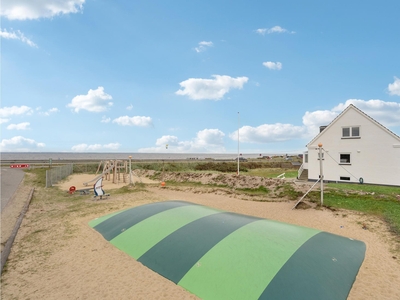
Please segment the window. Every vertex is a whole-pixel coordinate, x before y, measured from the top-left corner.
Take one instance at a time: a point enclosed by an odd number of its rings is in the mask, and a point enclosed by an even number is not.
[[[346,127],[342,128],[342,137],[350,137],[350,129],[349,127]]]
[[[304,162],[307,163],[308,163],[308,154],[307,152],[304,156]]]
[[[343,180],[350,181],[350,177],[340,176],[340,180]]]
[[[340,164],[350,164],[351,162],[350,158],[350,154],[340,154]]]
[[[342,127],[342,138],[360,138],[360,128],[359,126],[356,126],[352,127]]]

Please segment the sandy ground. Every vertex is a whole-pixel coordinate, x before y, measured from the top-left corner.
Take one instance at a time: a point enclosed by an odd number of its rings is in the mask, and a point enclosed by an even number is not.
[[[240,200],[237,195],[217,192],[208,193],[201,189],[162,187],[158,184],[142,177],[145,189],[126,194],[113,194],[113,189],[126,185],[122,183],[116,184],[105,181],[103,189],[112,194],[107,200],[93,201],[92,196],[66,195],[72,201],[76,201],[76,209],[68,206],[68,214],[62,214],[67,205],[62,203],[56,204],[42,199],[33,201],[19,232],[12,250],[6,270],[2,276],[1,291],[2,299],[197,299],[197,297],[145,267],[103,239],[101,235],[88,226],[88,222],[97,217],[129,207],[165,200],[184,200],[224,210],[310,227],[364,241],[367,247],[366,256],[348,299],[400,299],[400,258],[392,251],[394,247],[393,237],[382,220],[347,211],[332,211],[325,209],[292,210],[294,201],[274,202],[257,202]],[[74,175],[58,186],[66,192],[72,184],[80,189],[82,183],[91,178],[86,175]],[[35,197],[47,197],[40,193]]]

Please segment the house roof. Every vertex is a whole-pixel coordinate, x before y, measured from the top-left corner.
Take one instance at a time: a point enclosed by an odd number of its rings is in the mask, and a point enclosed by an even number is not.
[[[399,136],[390,130],[374,119],[358,108],[352,104],[351,104],[343,110],[327,127],[316,136],[306,145],[307,147],[312,144],[335,123],[348,111],[350,110],[354,110],[356,111],[365,117],[378,126],[389,134],[394,137],[400,141],[400,136]]]

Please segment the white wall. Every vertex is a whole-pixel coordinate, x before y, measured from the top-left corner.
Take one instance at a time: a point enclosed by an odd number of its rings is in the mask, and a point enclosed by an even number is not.
[[[400,145],[400,141],[378,125],[354,109],[350,109],[341,116],[328,128],[323,131],[318,139],[313,142],[308,148],[309,156],[309,179],[317,180],[319,177],[319,165],[317,143],[323,143],[323,148],[327,153],[324,154],[323,167],[324,179],[331,181],[340,181],[340,176],[350,177],[350,182],[358,182],[361,176],[366,183],[392,185],[396,185],[400,186],[400,148],[393,145]],[[342,139],[342,126],[360,126],[360,139]],[[351,157],[351,165],[339,165],[340,159],[340,153],[350,153]]]

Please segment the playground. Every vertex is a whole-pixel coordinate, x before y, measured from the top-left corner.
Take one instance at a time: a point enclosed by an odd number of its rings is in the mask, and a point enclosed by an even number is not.
[[[86,194],[101,177],[102,179],[102,186],[105,191],[122,187],[130,184],[134,185],[139,182],[144,183],[159,183],[143,176],[128,167],[128,161],[124,160],[108,160],[104,161],[100,161],[97,170],[96,174],[74,174],[68,177],[64,180],[54,185],[63,190],[70,191],[72,186],[74,191],[78,192],[82,191],[82,194]]]

